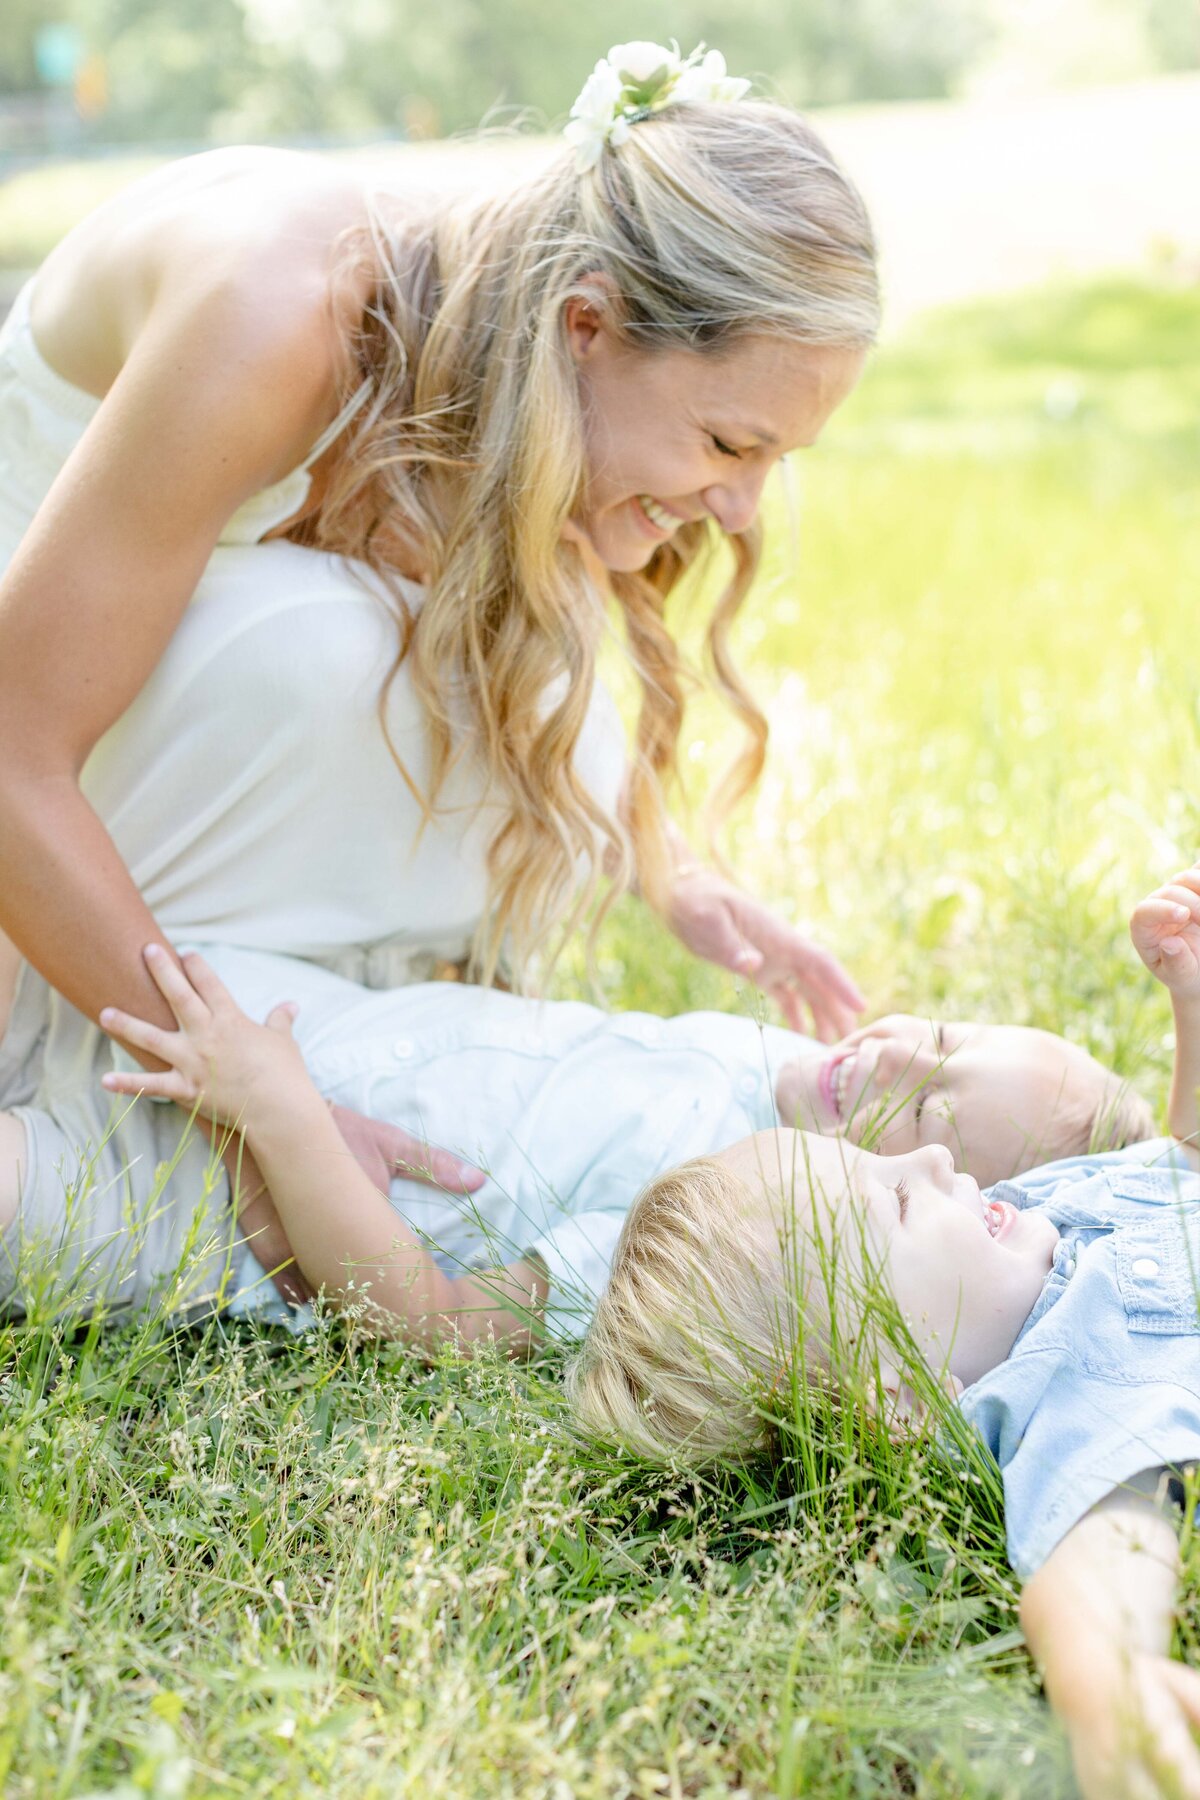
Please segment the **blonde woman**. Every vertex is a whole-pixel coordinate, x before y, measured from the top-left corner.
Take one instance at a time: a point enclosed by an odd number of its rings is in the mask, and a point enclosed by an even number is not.
[[[667,820],[665,801],[687,675],[663,615],[667,595],[712,539],[730,549],[735,572],[707,627],[715,684],[746,725],[747,746],[719,798],[718,812],[749,787],[763,762],[765,723],[730,662],[727,633],[755,573],[759,495],[780,454],[813,440],[857,377],[878,318],[874,247],[863,204],[810,129],[787,108],[746,98],[715,61],[634,43],[611,52],[581,94],[562,156],[500,194],[433,200],[377,195],[358,168],[267,150],[220,151],[169,166],[123,192],[73,231],[29,283],[0,341],[0,837],[0,1109],[31,1100],[56,1120],[62,1143],[39,1146],[41,1168],[98,1132],[99,1007],[169,1023],[141,954],[147,942],[226,943],[298,954],[375,986],[425,978],[443,958],[491,981],[502,954],[517,985],[596,901],[636,882],[688,947],[756,978],[798,1025],[807,1006],[823,1038],[846,1030],[862,997],[833,959],[689,854]],[[635,740],[626,753],[593,667],[613,618],[642,688]],[[401,1133],[341,1114],[343,1133],[377,1181],[415,1148]],[[122,1154],[154,1155],[155,1133],[133,1110],[115,1141]],[[479,1181],[458,1163],[434,1161],[434,1176]]]

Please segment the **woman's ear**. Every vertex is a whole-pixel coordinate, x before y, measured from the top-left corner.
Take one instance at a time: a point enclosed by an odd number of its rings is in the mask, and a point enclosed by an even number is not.
[[[568,343],[576,363],[583,363],[593,356],[611,332],[612,303],[617,290],[610,277],[596,273],[584,276],[564,304],[563,317]]]

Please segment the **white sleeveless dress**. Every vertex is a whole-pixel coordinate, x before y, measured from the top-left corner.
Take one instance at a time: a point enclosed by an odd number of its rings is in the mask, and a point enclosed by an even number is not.
[[[80,782],[169,940],[274,950],[306,958],[372,987],[429,979],[436,959],[461,959],[485,907],[485,849],[497,822],[497,803],[467,755],[457,761],[435,820],[421,830],[422,814],[390,751],[378,715],[378,699],[396,648],[396,625],[387,600],[362,564],[262,536],[296,512],[308,492],[310,466],[349,420],[357,396],[297,469],[243,506],[229,522],[163,658],[133,704],[96,745]],[[33,340],[26,287],[0,332],[0,571],[101,403],[54,373]],[[25,964],[0,1052],[0,1105],[52,1105],[72,1095],[83,1127],[85,1090],[96,1094],[107,1041]],[[581,777],[606,810],[615,810],[623,762],[622,731],[611,699],[597,683],[577,757]],[[428,767],[421,710],[403,668],[389,690],[388,726],[394,748],[421,790]],[[423,590],[409,583],[405,600],[418,609]]]

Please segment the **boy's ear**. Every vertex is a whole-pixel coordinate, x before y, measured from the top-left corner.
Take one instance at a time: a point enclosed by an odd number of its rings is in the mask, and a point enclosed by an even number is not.
[[[920,1434],[930,1416],[928,1403],[913,1388],[894,1365],[881,1361],[878,1368],[877,1380],[868,1387],[864,1400],[867,1416],[884,1431],[893,1443],[899,1444]],[[957,1401],[963,1390],[962,1382],[945,1369],[937,1376],[930,1374],[951,1401]]]

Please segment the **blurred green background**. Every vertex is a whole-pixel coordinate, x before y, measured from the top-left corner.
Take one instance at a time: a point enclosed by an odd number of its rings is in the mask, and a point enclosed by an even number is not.
[[[772,724],[769,770],[728,844],[739,877],[839,953],[873,1008],[1046,1024],[1088,1045],[1161,1105],[1172,1050],[1166,998],[1132,956],[1124,923],[1133,901],[1200,850],[1200,207],[1196,5],[1155,0],[748,0],[734,8],[615,4],[602,21],[550,4],[294,0],[3,0],[0,52],[0,300],[88,207],[164,155],[233,139],[313,143],[386,160],[397,181],[485,179],[548,151],[549,139],[450,146],[437,136],[528,106],[559,123],[596,57],[624,36],[705,37],[765,87],[818,110],[820,128],[867,194],[883,242],[887,332],[855,396],[767,496],[770,559],[739,623],[737,653]],[[1065,1800],[1073,1789],[1023,1650],[991,1499],[917,1449],[835,1441],[816,1480],[796,1460],[693,1483],[582,1447],[565,1424],[556,1361],[528,1371],[446,1353],[431,1372],[326,1327],[295,1343],[226,1329],[74,1335],[50,1318],[0,1330],[4,1432],[0,1469],[0,1790],[15,1796],[446,1796],[448,1800],[852,1797],[856,1800]],[[683,952],[637,900],[626,899],[603,929],[598,968],[613,1002],[666,1013],[694,1006],[758,1008],[759,998]],[[731,747],[728,720],[708,702],[691,710],[682,763],[699,803]],[[1200,1658],[1200,1541],[1192,1534],[1182,1646]],[[711,589],[675,595],[673,623],[693,647]],[[578,954],[559,973],[560,992],[584,991]]]
[[[563,7],[550,0],[446,0],[435,8],[406,0],[222,0],[6,0],[0,12],[0,150],[36,149],[49,143],[223,142],[306,135],[395,133],[428,138],[475,126],[488,113],[528,108],[552,123],[563,115],[589,67],[610,43],[630,38],[677,38],[686,50],[702,39],[723,49],[732,68],[801,105],[955,96],[1015,85],[1060,86],[1194,68],[1200,58],[1200,15],[1188,0],[882,0],[741,0],[733,7],[702,0],[610,0],[600,19],[587,8]]]

